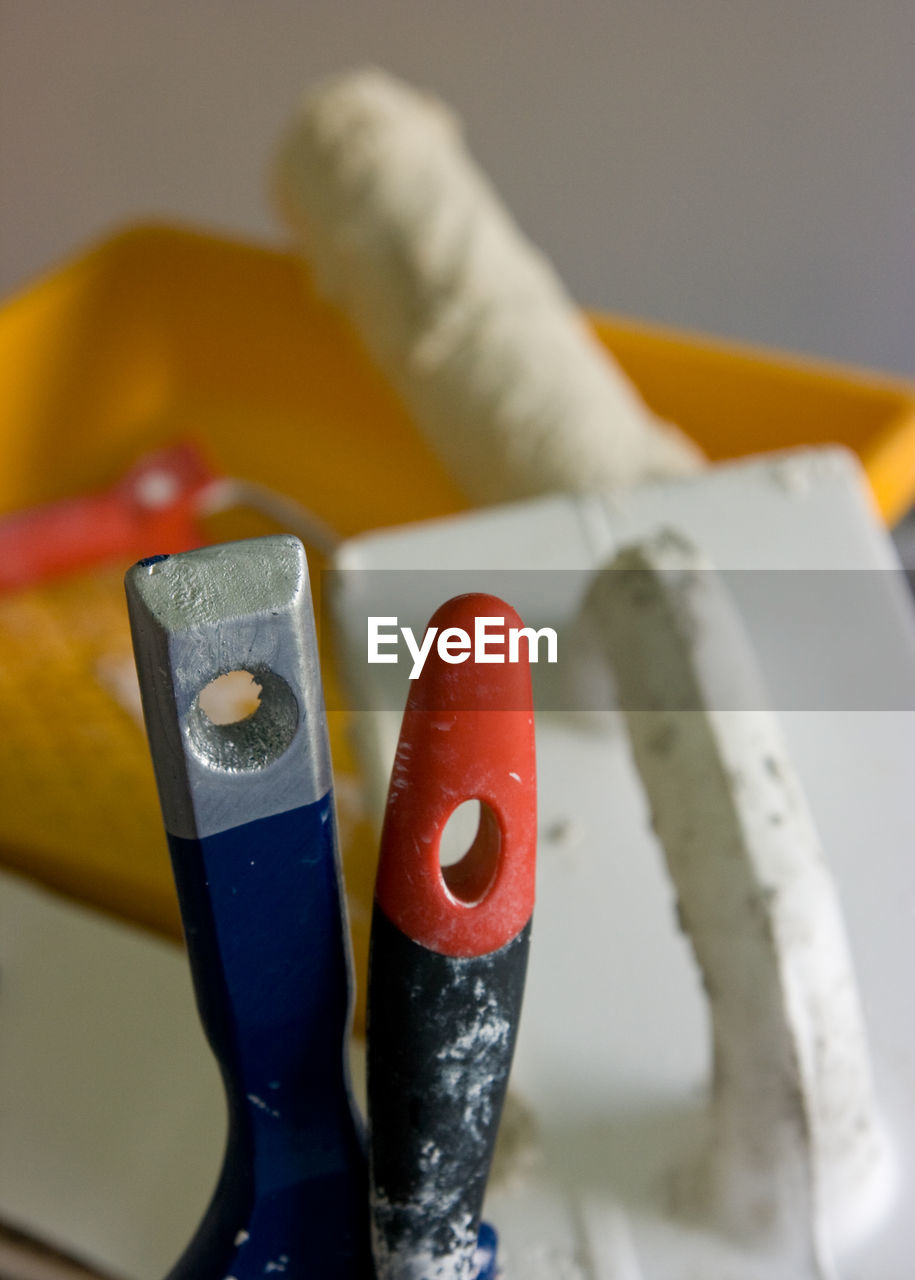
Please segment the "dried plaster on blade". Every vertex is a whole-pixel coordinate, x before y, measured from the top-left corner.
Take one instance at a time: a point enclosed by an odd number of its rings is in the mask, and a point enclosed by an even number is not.
[[[322,292],[348,313],[373,358],[387,374],[455,479],[477,504],[510,500],[553,490],[583,490],[690,472],[699,464],[699,452],[679,431],[655,418],[585,324],[549,263],[523,236],[464,146],[456,120],[440,102],[377,70],[340,75],[310,92],[290,129],[279,159],[277,178],[282,208]]]
[[[835,1252],[871,1226],[889,1197],[888,1158],[876,1116],[864,1028],[836,890],[774,716],[768,708],[749,643],[719,580],[700,554],[679,535],[664,534],[620,554],[596,580],[587,605],[601,629],[616,677],[637,766],[677,892],[679,919],[693,946],[710,1004],[715,1057],[710,1142],[700,1167],[682,1179],[683,1205],[711,1216],[715,1224],[795,1269],[792,1274],[831,1277]]]

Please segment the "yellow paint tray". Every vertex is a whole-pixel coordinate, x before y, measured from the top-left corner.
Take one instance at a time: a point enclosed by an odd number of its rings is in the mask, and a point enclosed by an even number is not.
[[[106,487],[142,456],[165,443],[192,441],[221,473],[264,484],[294,498],[344,536],[457,511],[468,505],[336,312],[315,298],[296,257],[181,229],[151,226],[127,230],[34,285],[0,310],[0,513]],[[144,737],[118,682],[131,661],[121,587],[122,565],[0,598],[0,862],[75,897],[167,934],[178,934],[177,910]],[[861,456],[885,517],[901,515],[915,493],[915,388],[901,382],[802,362],[600,317],[596,329],[656,411],[679,423],[715,459],[807,443],[842,441]],[[334,712],[331,727],[355,915],[357,953],[363,949],[373,866],[372,835],[347,797],[357,792],[340,713]],[[267,532],[262,521],[241,514],[213,528],[214,538]]]

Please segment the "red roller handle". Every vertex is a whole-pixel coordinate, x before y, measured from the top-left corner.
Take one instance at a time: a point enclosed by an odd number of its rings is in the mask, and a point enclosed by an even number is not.
[[[24,510],[0,519],[0,592],[38,584],[110,561],[131,562],[151,553],[175,553],[199,544],[201,540],[196,517],[199,495],[215,478],[190,445],[181,445],[151,453],[131,469],[112,489]]]

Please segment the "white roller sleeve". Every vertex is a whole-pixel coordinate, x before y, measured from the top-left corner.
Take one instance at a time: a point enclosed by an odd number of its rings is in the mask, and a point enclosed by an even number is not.
[[[596,581],[589,603],[613,666],[635,758],[676,891],[680,921],[694,949],[710,1005],[714,1053],[711,1142],[699,1168],[689,1170],[679,1183],[685,1205],[757,1248],[771,1249],[787,1275],[830,1277],[835,1253],[872,1222],[888,1192],[887,1164],[872,1095],[867,1046],[841,913],[834,884],[773,714],[767,707],[754,657],[722,582],[691,545],[672,533],[621,552]]]
[[[347,312],[372,356],[399,392],[419,427],[472,502],[489,503],[559,490],[593,489],[688,472],[699,465],[699,452],[680,432],[655,418],[587,328],[547,260],[524,238],[464,146],[457,121],[439,102],[376,70],[341,75],[308,94],[280,152],[277,175],[281,205],[321,292]]]

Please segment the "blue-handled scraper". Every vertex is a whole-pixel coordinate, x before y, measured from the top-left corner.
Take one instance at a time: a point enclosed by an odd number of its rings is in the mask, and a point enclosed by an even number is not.
[[[222,1173],[205,1218],[169,1280],[260,1280],[274,1272],[284,1280],[356,1280],[373,1275],[368,1236],[366,1156],[345,1067],[351,988],[328,745],[305,553],[295,537],[276,536],[143,560],[127,576],[129,611],[146,721],[201,1018],[224,1077],[230,1128]],[[247,672],[260,692],[254,711],[240,719],[216,715],[206,693],[233,672]]]

